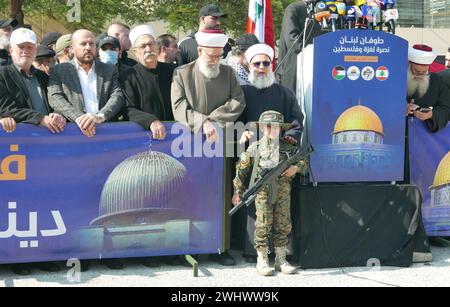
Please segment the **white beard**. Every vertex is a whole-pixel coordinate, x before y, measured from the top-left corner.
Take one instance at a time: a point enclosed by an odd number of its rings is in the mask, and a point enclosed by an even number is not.
[[[412,73],[410,68],[408,68],[408,75],[407,92],[407,96],[410,97],[417,93],[419,98],[422,98],[427,92],[429,88],[430,80],[430,76],[425,76],[421,79],[416,79]]]
[[[256,72],[251,72],[249,76],[249,81],[252,85],[258,89],[265,89],[271,87],[275,82],[275,75],[274,73],[271,69],[268,74],[268,75],[263,76],[259,76]]]
[[[10,42],[9,38],[5,36],[1,35],[0,36],[0,49],[3,50],[7,50],[9,48]]]
[[[201,58],[198,59],[199,68],[200,72],[207,78],[212,79],[214,79],[218,77],[220,73],[220,64],[219,64],[212,66],[208,65],[206,61],[205,61]]]

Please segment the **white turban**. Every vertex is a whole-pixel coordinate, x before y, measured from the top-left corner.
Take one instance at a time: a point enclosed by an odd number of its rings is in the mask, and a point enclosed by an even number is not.
[[[219,30],[204,30],[196,33],[195,37],[199,47],[218,48],[224,48],[228,41],[228,37],[225,34]]]
[[[269,57],[272,62],[274,58],[274,52],[273,48],[266,44],[261,43],[259,44],[254,45],[247,50],[245,54],[245,55],[248,62],[249,64],[253,58],[258,55],[265,55]]]
[[[424,65],[430,65],[434,62],[437,57],[437,56],[436,52],[435,54],[432,48],[426,45],[413,45],[415,46],[409,48],[409,61],[415,64]]]
[[[155,39],[156,37],[153,28],[149,25],[141,25],[136,27],[131,30],[129,36],[131,43],[133,47],[136,47],[135,44],[137,40],[141,37],[145,35],[149,35],[154,37]]]

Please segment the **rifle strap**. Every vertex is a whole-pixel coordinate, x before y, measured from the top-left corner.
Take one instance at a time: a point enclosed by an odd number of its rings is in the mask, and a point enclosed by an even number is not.
[[[257,173],[259,166],[261,155],[259,149],[259,144],[257,148],[257,153],[254,161],[251,178],[250,180],[249,187],[251,187],[255,184],[256,180],[258,174]]]

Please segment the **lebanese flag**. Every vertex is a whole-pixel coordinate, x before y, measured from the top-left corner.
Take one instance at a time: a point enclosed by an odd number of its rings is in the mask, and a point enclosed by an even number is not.
[[[258,38],[261,43],[264,43],[270,46],[275,50],[275,42],[274,27],[272,9],[271,0],[249,0],[249,12],[247,26],[247,33],[255,34]],[[274,58],[274,66],[276,65]]]

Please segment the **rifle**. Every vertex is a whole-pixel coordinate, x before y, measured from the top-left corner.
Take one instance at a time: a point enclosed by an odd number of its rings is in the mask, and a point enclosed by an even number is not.
[[[300,161],[302,158],[307,157],[315,151],[312,145],[308,145],[303,148],[299,150],[293,155],[285,160],[281,161],[275,168],[271,169],[263,169],[259,180],[257,180],[253,186],[246,190],[246,191],[241,198],[241,202],[228,212],[230,216],[234,215],[241,207],[246,206],[250,206],[255,200],[258,194],[264,187],[269,186],[273,186],[281,176],[285,172],[294,164]]]

